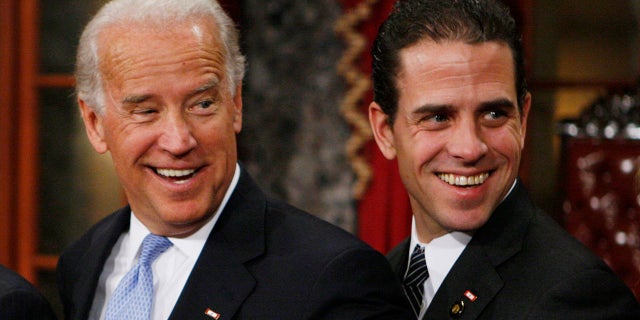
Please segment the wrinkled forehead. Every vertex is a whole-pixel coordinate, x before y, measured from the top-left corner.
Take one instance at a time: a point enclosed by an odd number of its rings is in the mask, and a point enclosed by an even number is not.
[[[149,19],[141,20],[125,20],[112,23],[103,27],[98,36],[98,52],[102,53],[107,49],[119,43],[124,42],[132,38],[138,38],[153,37],[159,39],[164,39],[170,41],[181,41],[186,38],[190,39],[192,38],[206,45],[219,46],[221,41],[219,35],[220,31],[218,25],[211,19],[203,17],[193,17],[193,18],[178,20],[153,20]],[[146,45],[146,42],[141,42],[137,44],[142,46]]]
[[[199,49],[204,54],[210,54],[223,59],[225,51],[221,42],[216,24],[206,19],[193,19],[172,23],[170,27],[162,23],[142,21],[125,22],[111,25],[103,29],[98,38],[97,51],[100,62],[99,68],[102,74],[107,78],[115,76],[114,66],[131,64],[141,59],[147,59],[152,60],[175,55],[174,59],[179,59],[180,55],[187,54]]]

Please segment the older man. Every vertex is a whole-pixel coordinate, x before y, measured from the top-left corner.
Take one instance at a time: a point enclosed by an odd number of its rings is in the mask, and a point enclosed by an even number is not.
[[[560,228],[554,221],[533,204],[517,176],[525,138],[527,118],[531,107],[531,97],[526,88],[521,42],[514,23],[506,8],[495,0],[399,0],[378,34],[373,51],[374,102],[369,106],[369,114],[376,142],[386,158],[397,158],[401,178],[408,192],[413,213],[412,235],[390,253],[389,258],[399,277],[404,280],[405,293],[410,300],[416,317],[424,319],[640,319],[637,302],[630,291],[601,260]]]
[[[86,27],[80,41],[77,64],[77,91],[80,108],[90,142],[98,153],[110,153],[129,205],[104,219],[62,254],[58,267],[59,287],[67,319],[408,319],[408,305],[390,267],[384,257],[342,230],[286,204],[267,198],[237,162],[236,137],[242,126],[242,86],[244,59],[239,50],[237,33],[231,20],[214,0],[115,0],[105,5]]]

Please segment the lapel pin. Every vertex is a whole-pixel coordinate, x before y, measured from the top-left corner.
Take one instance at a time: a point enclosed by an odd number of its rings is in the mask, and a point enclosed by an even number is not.
[[[478,298],[477,297],[474,293],[469,290],[467,290],[464,292],[464,296],[472,302],[476,302],[474,301]]]
[[[205,311],[205,315],[206,315],[212,318],[217,320],[220,319],[221,315],[218,313],[214,311],[209,308],[208,307]]]
[[[463,314],[465,306],[463,300],[456,302],[450,307],[450,316],[454,318],[458,318]]]

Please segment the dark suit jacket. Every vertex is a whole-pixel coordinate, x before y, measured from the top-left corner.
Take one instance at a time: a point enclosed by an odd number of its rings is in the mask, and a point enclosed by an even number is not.
[[[464,309],[460,319],[640,319],[637,302],[631,292],[619,278],[614,275],[604,262],[562,229],[558,224],[533,204],[519,181],[513,191],[495,211],[487,223],[477,231],[446,277],[431,303],[423,319],[449,319],[451,306],[458,301],[463,301]],[[402,279],[407,266],[409,243],[407,239],[387,255],[397,275]],[[478,297],[473,303],[463,295],[468,290]]]
[[[409,308],[402,294],[402,290],[384,256],[364,244],[348,233],[332,225],[283,203],[268,199],[251,179],[246,171],[242,170],[239,183],[211,233],[195,266],[171,314],[171,319],[212,319],[204,315],[207,308],[220,313],[222,319],[410,319]],[[105,262],[120,234],[129,228],[129,208],[123,208],[101,221],[62,254],[58,266],[58,281],[66,319],[87,319],[98,280]]]
[[[0,265],[0,320],[40,319],[48,320],[51,319],[56,319],[48,301],[29,282],[13,271]]]

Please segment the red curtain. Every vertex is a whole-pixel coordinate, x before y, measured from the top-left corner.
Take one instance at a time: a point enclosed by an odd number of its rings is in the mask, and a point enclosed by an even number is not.
[[[409,235],[411,224],[411,209],[406,191],[400,180],[396,161],[389,161],[384,158],[374,141],[370,140],[362,149],[362,153],[370,165],[372,173],[367,190],[359,200],[358,209],[358,236],[381,253],[386,253],[403,239]],[[376,1],[358,0],[341,0],[345,12],[353,10],[359,5],[368,5],[371,9],[370,15],[357,26],[357,31],[367,39],[367,44],[358,61],[358,66],[364,74],[371,76],[371,61],[370,50],[379,26],[387,16],[396,0],[380,0]],[[367,116],[367,108],[373,97],[371,89],[361,100],[361,108],[363,115]]]

